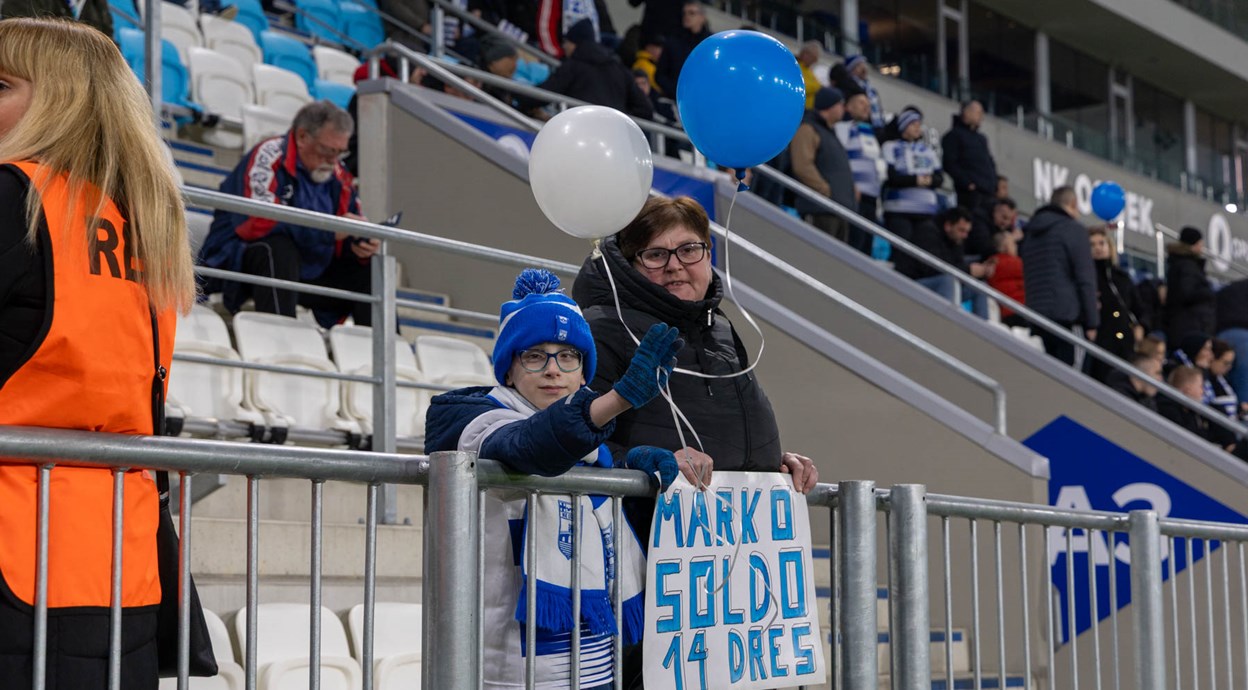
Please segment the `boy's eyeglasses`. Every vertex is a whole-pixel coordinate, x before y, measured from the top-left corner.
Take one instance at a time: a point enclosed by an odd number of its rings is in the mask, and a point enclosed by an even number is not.
[[[559,370],[566,373],[575,372],[581,368],[583,357],[581,352],[573,349],[567,349],[552,353],[541,350],[526,350],[519,352],[516,356],[522,366],[527,372],[538,373],[546,370],[550,360],[554,359]]]

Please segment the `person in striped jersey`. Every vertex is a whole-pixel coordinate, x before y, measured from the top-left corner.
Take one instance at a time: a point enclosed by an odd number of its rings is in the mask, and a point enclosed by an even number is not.
[[[940,211],[939,196],[935,190],[943,181],[940,157],[923,138],[923,117],[921,111],[911,106],[900,112],[894,121],[900,138],[885,142],[880,150],[887,167],[887,176],[882,193],[882,207],[887,228],[904,239],[909,240],[916,235],[916,226],[933,224],[933,217]]]
[[[855,187],[858,194],[858,214],[873,222],[878,222],[878,201],[885,172],[876,130],[871,123],[871,103],[866,93],[862,91],[846,92],[846,119],[835,125],[835,132],[846,150],[849,159]],[[849,233],[849,244],[867,254],[871,254],[872,234],[851,225]]]

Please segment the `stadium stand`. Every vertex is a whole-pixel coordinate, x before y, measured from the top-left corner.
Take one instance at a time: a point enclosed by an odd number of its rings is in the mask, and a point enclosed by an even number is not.
[[[342,373],[371,376],[373,360],[373,336],[371,327],[340,325],[329,330],[328,339],[335,362]],[[432,393],[426,390],[401,387],[395,390],[396,400],[395,415],[397,436],[423,440],[425,415]],[[357,420],[364,434],[372,434],[373,385],[355,382],[342,382],[342,397],[344,410]],[[396,364],[396,379],[402,382],[417,384],[425,383],[424,377],[418,366],[411,344],[402,340],[395,340]]]
[[[169,104],[186,108],[192,108],[189,75],[177,48],[169,39],[162,39],[162,99]],[[145,67],[146,47],[142,30],[123,28],[117,31],[120,51],[141,82]]]
[[[257,104],[268,109],[285,120],[287,127],[301,107],[313,100],[306,82],[295,72],[268,64],[254,64],[252,68]]]
[[[288,688],[309,687],[309,661],[310,607],[306,604],[271,603],[259,605],[257,613],[257,662],[259,671],[258,690],[284,690]],[[359,664],[351,655],[346,635],[340,619],[329,609],[322,607],[320,616],[321,634],[321,668],[320,687],[326,690],[355,690],[361,684]],[[240,649],[246,649],[247,612],[245,608],[238,611],[235,618],[235,633]]]
[[[227,20],[211,15],[201,15],[200,21],[205,47],[234,58],[246,69],[250,69],[251,65],[263,61],[263,54],[254,35],[245,25],[235,21]]]
[[[419,688],[421,681],[422,629],[422,613],[420,604],[378,602],[375,608],[374,621],[374,651],[375,681],[380,689]],[[351,608],[346,615],[348,630],[357,659],[361,659],[364,623],[364,612],[362,604]]]
[[[317,79],[354,87],[354,73],[361,63],[358,59],[348,53],[328,46],[317,45],[312,47],[312,54],[316,64]]]
[[[314,88],[317,75],[317,67],[306,45],[290,36],[269,30],[261,33],[259,44],[263,52],[265,63],[293,72],[303,79],[309,92]]]

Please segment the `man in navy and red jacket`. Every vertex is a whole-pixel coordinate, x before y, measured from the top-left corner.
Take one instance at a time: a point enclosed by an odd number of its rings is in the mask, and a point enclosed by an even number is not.
[[[267,139],[251,150],[220,186],[220,191],[256,200],[362,220],[353,178],[342,163],[354,125],[350,114],[334,105],[324,101],[308,104],[298,112],[287,134]],[[199,253],[199,264],[209,267],[360,292],[370,291],[369,258],[381,247],[379,242],[217,209],[209,233]],[[294,316],[297,302],[312,309],[319,323],[327,328],[351,315],[358,325],[371,324],[371,305],[216,279],[205,279],[201,286],[205,293],[222,292],[225,305],[231,313],[238,311],[248,297],[254,298],[257,311]]]

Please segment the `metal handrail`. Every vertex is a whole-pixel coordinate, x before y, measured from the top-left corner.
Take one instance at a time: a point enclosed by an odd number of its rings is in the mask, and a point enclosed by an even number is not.
[[[553,67],[561,65],[560,60],[513,37],[501,31],[495,26],[477,16],[458,7],[447,0],[429,0],[430,4],[471,25],[478,30],[500,38],[513,47],[532,55],[542,62]]]
[[[285,0],[274,0],[274,7],[279,10],[299,16],[325,29],[338,38],[338,44],[345,47],[351,47],[360,51],[365,51],[368,47],[347,34],[339,28],[315,16],[294,4]],[[317,40],[319,37],[312,35],[313,40]]]

